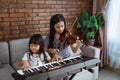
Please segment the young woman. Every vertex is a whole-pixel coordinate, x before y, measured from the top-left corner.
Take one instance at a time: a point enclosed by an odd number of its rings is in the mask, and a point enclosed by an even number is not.
[[[44,45],[42,37],[40,34],[35,34],[32,36],[31,37],[29,41],[29,51],[25,53],[22,59],[19,63],[19,65],[23,70],[27,70],[28,68],[36,66],[40,66],[45,63],[49,61],[50,60],[50,56],[46,53],[44,51]]]
[[[61,35],[65,35],[66,31],[67,31],[66,26],[66,22],[64,16],[61,14],[56,14],[52,16],[50,20],[50,33],[49,34],[44,41],[45,46],[45,50],[49,52],[53,58],[52,60],[54,61],[57,60],[63,59],[68,57],[72,54],[70,53],[68,47],[69,49],[69,44],[66,42],[61,42],[59,38],[60,38]],[[75,53],[80,47],[80,42],[81,44],[80,40],[75,40],[77,41],[73,44],[70,44],[71,50]]]

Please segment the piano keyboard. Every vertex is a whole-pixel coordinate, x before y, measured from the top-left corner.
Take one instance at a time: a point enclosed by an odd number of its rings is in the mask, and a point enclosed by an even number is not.
[[[76,55],[78,56],[74,56],[61,60],[52,62],[41,65],[43,66],[38,66],[32,67],[29,69],[25,71],[21,70],[17,70],[17,73],[21,75],[31,75],[32,73],[36,73],[40,72],[38,73],[42,72],[40,73],[44,72],[56,69],[57,68],[59,68],[65,66],[69,66],[71,64],[78,63],[76,62],[81,61],[81,55]]]
[[[70,57],[62,60],[52,62],[45,64],[44,64],[41,66],[32,67],[26,71],[21,70],[17,70],[17,74],[16,72],[11,74],[13,75],[11,76],[13,76],[15,80],[47,80],[45,79],[54,80],[58,80],[64,77],[77,73],[81,71],[83,70],[81,69],[86,69],[88,70],[94,67],[98,66],[98,64],[100,61],[99,59],[86,56],[77,55],[77,56]]]

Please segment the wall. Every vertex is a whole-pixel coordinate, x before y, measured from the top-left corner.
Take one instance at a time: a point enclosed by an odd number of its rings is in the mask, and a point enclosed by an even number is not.
[[[67,23],[67,28],[70,29],[77,15],[79,15],[82,10],[84,9],[90,12],[92,12],[92,0],[0,0],[0,41],[8,41],[14,39],[23,38],[28,37],[35,33],[39,33],[43,35],[45,35],[49,33],[49,20],[52,15],[58,13],[60,13],[64,15],[66,19]]]

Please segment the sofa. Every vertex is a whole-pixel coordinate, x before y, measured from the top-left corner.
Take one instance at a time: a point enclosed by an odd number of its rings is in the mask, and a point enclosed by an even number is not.
[[[21,68],[18,67],[18,63],[21,59],[24,54],[28,49],[28,46],[29,38],[25,38],[23,39],[19,39],[13,40],[6,42],[0,42],[0,80],[15,80],[11,75],[11,74],[17,72],[15,71]],[[82,54],[84,55],[98,58],[98,60],[100,55],[100,51],[99,49],[95,47],[90,46],[88,47],[84,47],[82,48],[81,46]],[[94,76],[95,74],[94,80],[98,80],[98,73],[99,69],[98,71],[98,66],[97,66],[93,68],[94,70]],[[45,36],[42,37],[45,38]],[[80,73],[82,73],[81,71]]]

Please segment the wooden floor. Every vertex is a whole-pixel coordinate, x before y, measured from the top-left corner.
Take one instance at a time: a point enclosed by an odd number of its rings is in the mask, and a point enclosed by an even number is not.
[[[99,73],[99,80],[120,80],[120,69],[106,68],[105,68],[101,69],[101,71]]]
[[[99,73],[99,79],[97,80],[120,80],[120,69],[114,69],[108,68],[104,68],[100,70]],[[75,80],[92,80],[92,73],[86,72],[88,71],[84,71],[84,74],[79,73],[72,79]]]

